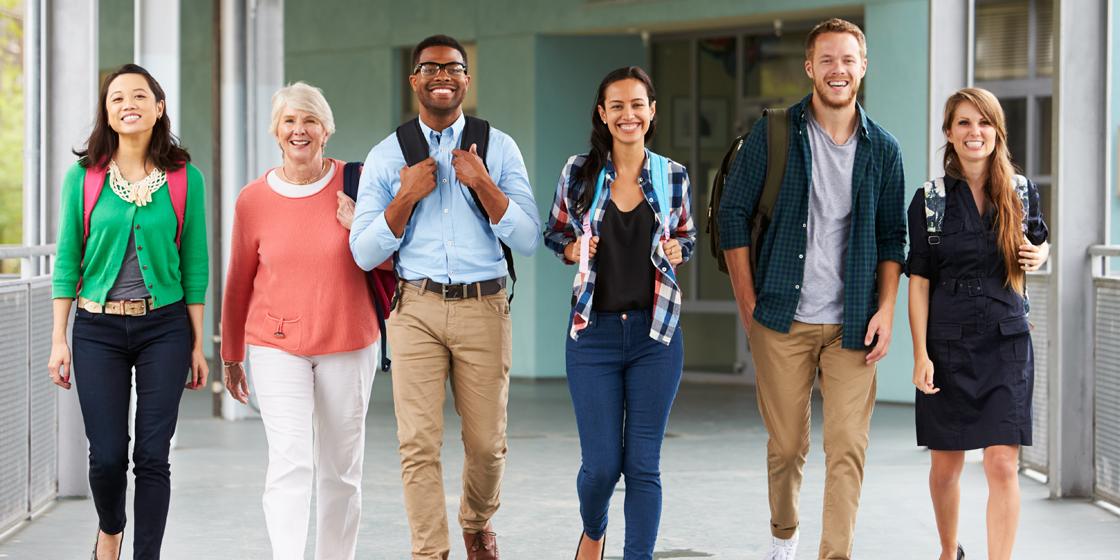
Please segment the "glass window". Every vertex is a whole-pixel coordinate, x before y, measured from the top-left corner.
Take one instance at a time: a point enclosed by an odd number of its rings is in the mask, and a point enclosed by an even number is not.
[[[656,42],[652,47],[651,75],[657,94],[657,130],[652,140],[651,150],[674,160],[688,168],[693,192],[693,213],[695,226],[702,231],[703,221],[706,217],[706,191],[701,178],[693,168],[691,127],[692,97],[691,78],[692,74],[692,41],[687,39]],[[694,266],[690,263],[678,268],[678,279],[684,299],[690,299],[695,275],[691,273]],[[698,258],[707,247],[701,245],[698,239],[693,259]],[[703,198],[705,206],[698,206]],[[698,196],[702,190],[704,195]]]
[[[1004,1],[977,3],[975,15],[976,38],[975,43],[975,79],[979,81],[984,80],[1000,80],[1029,77],[1028,49],[1029,37],[1028,23],[1029,19],[1029,4],[1027,0]]]
[[[1027,103],[1025,98],[1006,99],[999,100],[1005,112],[1008,140],[1008,146],[1013,164],[1020,170],[1027,170]]]
[[[738,338],[742,336],[738,327],[739,320],[736,314],[687,312],[682,314],[680,321],[680,327],[685,337],[684,371],[731,374],[736,372]]]
[[[1052,101],[1051,97],[1043,97],[1038,99],[1038,133],[1039,137],[1038,154],[1037,173],[1042,176],[1051,176],[1052,142]]]
[[[1053,1],[1041,1],[1036,3],[1036,18],[1037,40],[1035,47],[1036,51],[1036,77],[1049,77],[1053,75],[1053,40],[1054,36],[1053,29]]]

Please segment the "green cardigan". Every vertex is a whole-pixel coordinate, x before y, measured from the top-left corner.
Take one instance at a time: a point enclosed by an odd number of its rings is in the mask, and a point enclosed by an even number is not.
[[[178,225],[166,182],[153,196],[152,202],[142,208],[124,201],[114,194],[108,185],[104,186],[92,213],[83,263],[82,244],[84,231],[83,212],[83,186],[86,169],[76,163],[67,172],[62,189],[57,255],[53,275],[53,298],[76,298],[78,282],[81,278],[81,296],[103,304],[120,271],[128,243],[130,232],[134,233],[139,266],[156,308],[183,300],[188,304],[204,303],[209,277],[206,228],[204,180],[200,170],[187,163],[188,190],[180,247],[176,249],[175,236]]]

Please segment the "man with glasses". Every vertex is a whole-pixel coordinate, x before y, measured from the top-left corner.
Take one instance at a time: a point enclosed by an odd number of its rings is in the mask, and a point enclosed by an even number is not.
[[[400,278],[398,300],[387,329],[393,353],[393,388],[405,501],[411,532],[413,559],[447,559],[450,547],[440,459],[446,382],[450,381],[457,412],[461,415],[465,459],[459,520],[470,560],[498,559],[498,546],[490,520],[497,510],[506,452],[506,411],[511,361],[511,322],[506,287],[508,249],[530,256],[536,248],[541,227],[523,159],[515,142],[507,135],[463,114],[461,106],[471,81],[464,47],[452,37],[437,35],[422,40],[413,51],[410,85],[419,102],[419,116],[376,145],[366,158],[349,242],[356,262],[367,271],[395,254],[395,269]],[[467,120],[479,139],[463,146],[463,137],[471,138]],[[427,157],[417,159],[415,152],[426,149]]]

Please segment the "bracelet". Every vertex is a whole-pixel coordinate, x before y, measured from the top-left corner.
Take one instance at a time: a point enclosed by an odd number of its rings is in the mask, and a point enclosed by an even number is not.
[[[238,361],[223,361],[223,366],[224,368],[228,368],[234,366],[238,366],[242,365],[242,362]]]

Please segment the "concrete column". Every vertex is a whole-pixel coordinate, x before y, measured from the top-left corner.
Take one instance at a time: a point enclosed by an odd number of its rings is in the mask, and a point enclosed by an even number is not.
[[[971,10],[972,2],[968,0],[944,0],[930,3],[929,66],[930,73],[929,102],[929,157],[926,177],[936,177],[943,174],[942,158],[944,153],[937,149],[945,143],[945,137],[941,129],[943,120],[944,102],[953,93],[971,83],[972,39]]]
[[[97,40],[98,2],[87,0],[57,0],[39,3],[43,10],[40,102],[51,109],[41,112],[41,132],[44,142],[41,147],[42,180],[45,185],[41,202],[46,217],[43,241],[53,243],[57,238],[59,198],[64,175],[75,159],[70,149],[83,143],[90,133],[96,108],[97,84]],[[88,496],[88,448],[76,391],[59,391],[59,496]],[[74,376],[80,379],[80,371],[74,371]]]
[[[180,38],[180,0],[135,0],[135,17],[134,34],[135,40],[134,55],[136,63],[146,68],[159,83],[166,95],[166,110],[171,119],[173,133],[179,134],[180,104],[180,63],[181,59]]]
[[[1054,204],[1051,219],[1052,267],[1051,297],[1054,321],[1051,360],[1058,368],[1050,386],[1050,488],[1053,497],[1089,497],[1093,490],[1093,387],[1094,383],[1092,322],[1094,302],[1087,248],[1106,239],[1104,210],[1098,205],[1087,202],[1105,197],[1107,154],[1105,149],[1107,97],[1107,2],[1103,0],[1055,0],[1055,72],[1053,104]]]
[[[221,45],[220,61],[221,65],[220,89],[221,93],[220,181],[222,188],[219,194],[221,198],[221,223],[214,226],[220,228],[222,241],[220,250],[222,255],[229,255],[235,204],[240,187],[247,182],[246,161],[248,156],[247,135],[247,106],[246,35],[247,9],[243,0],[221,0],[220,11]],[[221,408],[223,419],[234,420],[251,416],[251,410],[232,399],[227,392],[223,391]],[[223,259],[221,278],[225,278],[228,259]]]
[[[268,134],[271,116],[271,97],[284,83],[284,11],[283,0],[254,0],[249,7],[247,26],[247,58],[246,62],[247,112],[248,176],[257,177],[266,169],[280,165],[283,160],[274,138]]]

